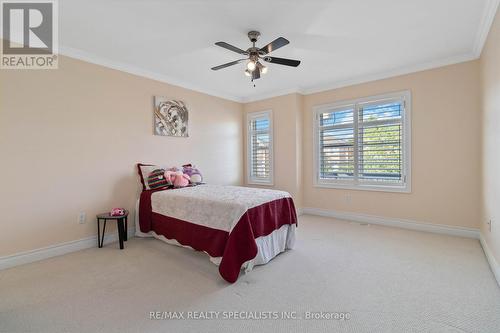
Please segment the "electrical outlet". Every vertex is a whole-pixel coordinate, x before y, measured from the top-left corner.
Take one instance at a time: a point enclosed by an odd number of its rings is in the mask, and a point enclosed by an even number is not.
[[[79,224],[83,224],[86,223],[86,213],[84,212],[80,212],[78,218],[78,222]]]
[[[489,219],[488,224],[489,232],[491,232],[492,226],[492,219]]]

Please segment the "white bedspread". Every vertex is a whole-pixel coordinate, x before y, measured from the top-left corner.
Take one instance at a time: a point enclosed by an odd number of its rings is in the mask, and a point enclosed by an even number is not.
[[[151,197],[152,211],[156,213],[186,221],[200,225],[230,232],[235,226],[244,213],[249,209],[271,201],[290,197],[289,193],[282,191],[265,189],[234,186],[208,185],[200,185],[200,186],[171,190],[155,192]]]

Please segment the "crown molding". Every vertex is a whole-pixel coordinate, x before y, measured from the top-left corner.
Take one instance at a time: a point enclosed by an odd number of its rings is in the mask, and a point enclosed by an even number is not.
[[[276,97],[294,93],[305,95],[307,95],[350,86],[399,76],[451,65],[478,59],[475,55],[471,53],[461,55],[430,62],[413,65],[367,75],[357,77],[349,80],[335,81],[315,86],[273,91],[269,93],[259,94],[246,98],[242,98],[242,102],[245,103],[255,102]]]
[[[428,62],[403,67],[382,72],[374,73],[347,80],[335,81],[319,85],[304,87],[298,87],[276,90],[269,92],[246,97],[230,95],[195,85],[191,83],[168,76],[147,70],[141,68],[127,63],[119,62],[95,55],[81,50],[60,45],[59,49],[59,53],[66,56],[128,73],[202,93],[232,101],[240,103],[249,103],[295,93],[304,95],[317,93],[321,92],[369,82],[413,73],[432,69],[478,59],[480,56],[493,22],[500,3],[500,0],[486,0],[486,2],[481,20],[472,48],[471,52],[460,55]]]
[[[248,97],[242,98],[242,102],[246,103],[259,101],[288,94],[295,93],[306,95],[350,86],[413,73],[437,68],[460,63],[475,60],[480,57],[500,3],[500,0],[487,0],[483,12],[478,31],[475,38],[471,52],[460,55],[434,61],[412,65],[386,71],[363,76],[347,80],[330,82],[325,84],[308,87],[301,87],[293,89],[283,90],[278,90],[271,92]]]
[[[194,91],[229,100],[240,103],[249,103],[286,95],[295,93],[305,95],[317,93],[321,92],[374,81],[441,67],[477,59],[476,55],[471,53],[430,62],[400,68],[359,77],[350,80],[336,81],[316,86],[299,88],[301,87],[278,90],[247,97],[238,97],[209,90],[163,75],[142,69],[136,66],[103,58],[77,49],[60,46],[60,54],[73,58],[105,67],[117,70],[169,84],[177,86]]]
[[[327,84],[310,87],[302,89],[302,93],[307,95],[350,86],[363,83],[371,82],[384,79],[405,75],[419,72],[438,68],[451,65],[465,62],[477,59],[474,54],[470,53],[429,62],[417,64],[389,70],[342,81],[338,81]]]
[[[191,83],[154,72],[126,63],[112,60],[84,51],[78,49],[59,45],[59,54],[72,58],[109,68],[146,78],[191,90],[197,92],[228,100],[241,103],[242,98],[222,93],[191,84]]]
[[[473,47],[473,54],[478,58],[480,57],[486,41],[487,37],[492,25],[500,3],[500,0],[487,0],[483,13],[479,28],[477,32]]]
[[[241,102],[244,103],[249,103],[263,100],[278,97],[287,95],[292,94],[303,94],[302,90],[299,88],[291,88],[289,89],[277,90],[267,93],[258,94],[251,96],[241,98]]]

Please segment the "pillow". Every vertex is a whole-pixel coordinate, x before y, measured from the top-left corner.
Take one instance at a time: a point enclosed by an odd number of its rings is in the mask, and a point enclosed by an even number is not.
[[[141,163],[137,164],[138,169],[138,173],[140,177],[141,183],[143,187],[143,190],[149,190],[150,188],[147,183],[147,181],[149,174],[153,171],[157,169],[161,169],[161,167],[153,165],[145,164],[139,164]]]
[[[166,179],[164,175],[165,171],[164,169],[154,169],[148,176],[147,185],[148,185],[150,189],[158,189],[167,187],[171,185],[170,181]]]
[[[143,190],[148,190],[153,189],[149,186],[148,182],[148,178],[151,173],[156,170],[160,169],[167,170],[171,170],[176,171],[173,169],[179,170],[179,168],[175,167],[169,168],[167,169],[161,166],[155,165],[137,163],[138,171],[138,173],[140,177],[141,183],[143,187]]]

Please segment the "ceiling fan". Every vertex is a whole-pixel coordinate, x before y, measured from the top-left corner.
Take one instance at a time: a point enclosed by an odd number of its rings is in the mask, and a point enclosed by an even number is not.
[[[299,66],[300,61],[296,60],[274,57],[268,56],[269,53],[289,44],[289,41],[283,37],[278,38],[261,48],[256,47],[255,45],[261,33],[257,31],[248,31],[248,37],[253,45],[245,51],[241,49],[225,42],[217,42],[214,44],[247,57],[217,66],[210,68],[213,70],[219,70],[248,60],[244,74],[250,77],[252,82],[261,77],[261,74],[266,74],[268,69],[262,64],[260,60],[271,63],[295,67]]]

